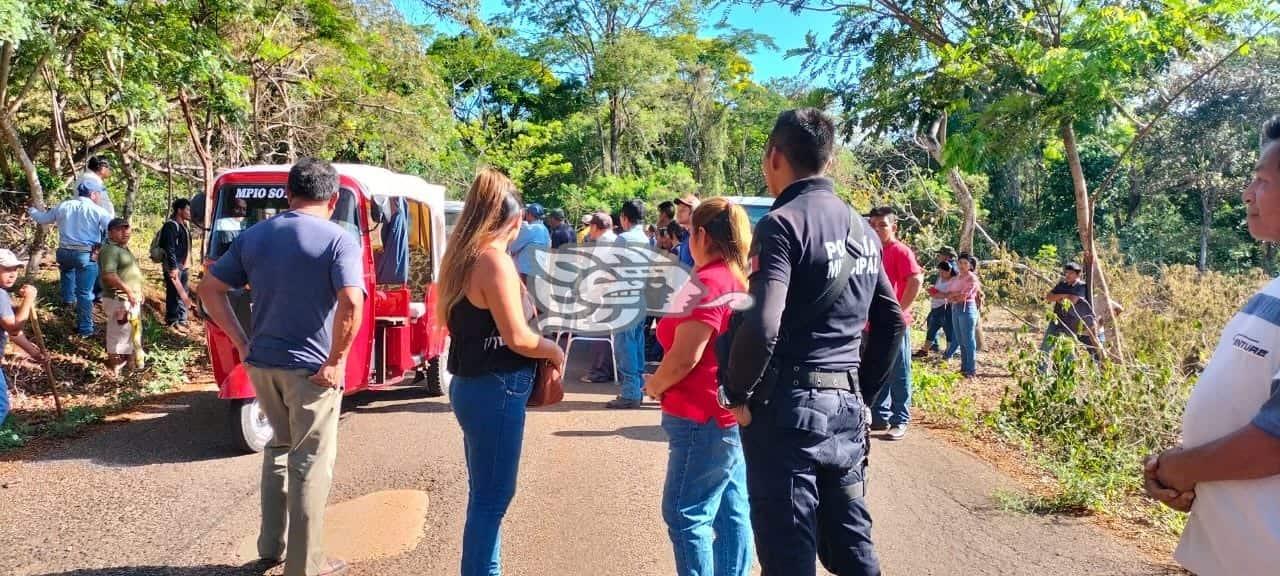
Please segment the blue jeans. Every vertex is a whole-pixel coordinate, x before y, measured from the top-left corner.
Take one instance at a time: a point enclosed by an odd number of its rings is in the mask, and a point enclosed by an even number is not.
[[[873,405],[875,411],[873,420],[877,423],[887,423],[891,426],[900,425],[906,425],[910,419],[910,405],[912,389],[911,374],[911,348],[910,333],[909,329],[904,332],[901,350],[887,382],[880,390]]]
[[[56,258],[60,271],[60,290],[63,303],[75,303],[77,318],[77,332],[82,335],[91,335],[94,329],[93,318],[93,291],[98,279],[98,263],[91,260],[90,252],[79,252],[60,247],[56,252]]]
[[[938,332],[942,330],[949,348],[955,338],[951,314],[950,305],[943,304],[943,306],[931,309],[930,313],[927,318],[927,331],[926,335],[927,349],[933,351],[943,349],[939,346],[938,337]]]
[[[968,302],[961,304],[951,304],[954,333],[956,337],[948,347],[944,357],[949,359],[958,348],[961,355],[961,371],[963,375],[970,376],[976,374],[976,330],[979,317],[976,302]]]
[[[0,427],[4,424],[11,407],[7,382],[3,370],[0,370]]]
[[[619,375],[622,398],[630,400],[642,400],[644,382],[643,378],[645,327],[644,322],[640,322],[636,326],[624,329],[615,334],[615,347],[616,365]]]
[[[669,439],[669,460],[663,496],[662,511],[674,549],[676,572],[679,576],[746,576],[751,572],[753,549],[745,464],[738,425],[722,429],[713,419],[704,424],[663,413],[662,426]]]
[[[166,290],[166,307],[165,320],[166,324],[183,323],[187,322],[187,307],[185,303],[181,298],[175,285],[169,278],[169,269],[163,270],[164,283]],[[182,269],[179,273],[179,281],[185,289],[189,290],[189,269]]]
[[[455,376],[449,389],[451,405],[463,432],[469,487],[461,566],[461,576],[497,576],[501,575],[500,556],[500,529],[503,518],[515,493],[523,438],[527,402],[533,387],[534,369],[530,367],[509,373],[491,373],[474,377]]]

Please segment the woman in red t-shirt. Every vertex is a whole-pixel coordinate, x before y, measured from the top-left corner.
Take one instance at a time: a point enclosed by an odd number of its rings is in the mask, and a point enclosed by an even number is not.
[[[713,341],[726,329],[732,311],[727,304],[714,305],[713,301],[726,294],[746,292],[747,252],[751,243],[751,226],[745,211],[722,197],[701,203],[692,215],[689,243],[701,292],[698,306],[687,316],[661,318],[656,335],[665,352],[663,361],[644,389],[648,395],[661,400],[663,427],[669,439],[669,460],[663,498],[663,514],[674,547],[677,575],[748,575],[752,566],[752,536],[744,460],[737,421],[717,400],[717,360]]]

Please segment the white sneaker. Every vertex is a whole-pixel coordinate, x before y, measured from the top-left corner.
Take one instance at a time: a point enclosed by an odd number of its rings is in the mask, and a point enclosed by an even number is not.
[[[887,433],[887,439],[895,441],[902,440],[906,437],[907,431],[907,427],[904,423],[890,427]]]

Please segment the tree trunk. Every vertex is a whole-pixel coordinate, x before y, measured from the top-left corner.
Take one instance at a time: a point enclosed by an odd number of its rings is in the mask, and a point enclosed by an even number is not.
[[[22,146],[20,138],[7,112],[0,110],[0,131],[6,144],[20,164],[27,180],[31,205],[40,210],[45,209],[45,201],[43,191],[35,164]],[[28,255],[27,274],[32,277],[36,274],[44,254],[44,242],[48,226],[37,226]]]
[[[130,218],[135,208],[140,184],[140,176],[129,153],[125,149],[120,149],[121,167],[126,183],[126,194],[121,214],[119,216],[127,219]]]
[[[621,109],[621,97],[615,92],[611,91],[609,95],[609,105],[610,135],[608,145],[608,172],[613,175],[621,175],[621,163],[619,159],[620,140],[623,129],[623,122]]]
[[[212,159],[206,145],[208,134],[205,134],[205,138],[201,138],[201,130],[192,111],[189,99],[184,90],[179,90],[179,100],[193,148],[200,161],[202,169],[202,188],[207,198],[211,197],[213,181],[213,172]]]
[[[17,188],[14,178],[11,162],[9,162],[8,155],[4,153],[5,147],[0,147],[0,179],[1,185],[6,190],[16,190]]]
[[[962,212],[963,220],[960,239],[959,251],[973,254],[974,236],[976,225],[976,208],[971,191],[958,168],[950,168],[947,173],[947,179],[955,195]]]
[[[1120,358],[1123,353],[1122,335],[1114,319],[1109,288],[1097,255],[1094,233],[1093,218],[1093,208],[1081,162],[1074,128],[1070,121],[1063,121],[1060,129],[1073,183],[1080,241],[1083,248],[1088,284],[1091,292],[1096,289],[1101,298],[1090,298],[1096,314],[1101,322],[1111,326],[1112,332],[1107,342],[1111,344],[1115,357]],[[1102,306],[1097,305],[1100,299]]]
[[[947,168],[946,178],[962,211],[962,224],[959,251],[972,254],[975,228],[976,228],[976,208],[972,193],[958,168]],[[947,137],[947,125],[948,117],[944,114],[933,120],[927,135],[917,136],[916,141],[939,166],[945,166],[943,151]]]
[[[1201,274],[1208,270],[1208,251],[1212,222],[1212,216],[1213,208],[1212,204],[1211,191],[1205,191],[1201,193],[1202,214],[1202,218],[1200,238],[1200,246],[1198,262],[1198,269]]]

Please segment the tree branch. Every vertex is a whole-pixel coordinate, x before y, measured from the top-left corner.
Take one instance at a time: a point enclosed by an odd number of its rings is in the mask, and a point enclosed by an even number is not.
[[[14,45],[12,41],[6,40],[0,53],[0,109],[7,109],[8,90],[9,82],[9,76],[14,50]]]
[[[1237,54],[1246,46],[1252,43],[1274,24],[1280,17],[1280,13],[1267,21],[1257,30],[1207,68],[1198,73],[1162,102],[1154,117],[1145,125],[1141,129],[1128,144],[1102,182],[1101,186],[1096,189],[1096,193],[1101,194],[1106,192],[1114,181],[1127,158],[1136,147],[1152,130],[1160,119],[1166,116],[1176,101],[1193,86],[1209,75],[1216,71]]]
[[[146,159],[135,153],[129,153],[128,156],[135,162],[144,167],[157,173],[176,176],[184,178],[194,182],[200,182],[201,178],[193,173],[203,170],[198,166],[173,166],[173,170],[157,163]],[[188,170],[192,173],[187,172]]]

